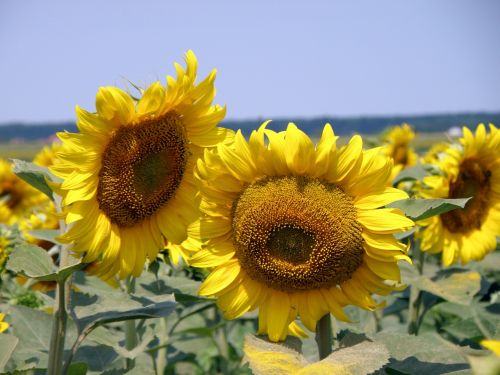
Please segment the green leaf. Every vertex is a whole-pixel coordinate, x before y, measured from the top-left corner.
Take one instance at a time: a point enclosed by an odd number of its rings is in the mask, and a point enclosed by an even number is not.
[[[86,363],[82,362],[78,362],[76,363],[72,363],[69,368],[68,375],[84,375],[87,373],[88,367]]]
[[[3,371],[6,364],[9,359],[14,351],[19,341],[19,339],[15,336],[3,333],[4,334],[0,334],[0,371]]]
[[[7,264],[7,268],[15,273],[19,273],[31,278],[36,278],[37,280],[48,281],[54,279],[46,277],[55,273],[55,268],[51,258],[45,250],[37,246],[30,244],[23,244],[15,247],[9,257]]]
[[[500,359],[495,354],[491,354],[487,356],[471,356],[473,355],[468,356],[469,363],[470,363],[473,374],[488,375],[498,375],[500,372]]]
[[[386,331],[375,334],[375,340],[384,343],[393,358],[388,365],[387,373],[398,374],[442,374],[455,372],[469,368],[461,348],[448,342],[435,333],[425,334],[415,336],[404,333]],[[394,370],[398,372],[390,371]]]
[[[53,192],[49,185],[48,186],[47,180],[51,181],[55,180],[54,176],[49,172],[47,168],[35,165],[35,164],[17,159],[11,159],[14,166],[13,170],[15,174],[35,188],[46,195],[53,200]]]
[[[12,365],[19,371],[33,368],[46,368],[50,343],[53,316],[41,311],[22,306],[10,306],[8,310],[8,314],[11,320],[12,333],[20,340],[9,362],[9,366]],[[67,342],[73,342],[76,338],[76,332],[75,325],[70,321],[68,321],[66,338]]]
[[[73,360],[76,363],[83,362],[88,366],[88,370],[94,372],[103,373],[113,362],[119,358],[118,353],[113,349],[115,348],[105,345],[92,345],[86,344],[79,348]]]
[[[449,273],[444,277],[435,281],[434,281],[424,276],[419,277],[411,284],[421,290],[425,291],[451,302],[463,305],[470,305],[474,296],[481,289],[481,277],[479,273],[475,272],[457,272],[453,273]]]
[[[477,324],[473,318],[469,318],[467,319],[461,320],[449,325],[442,327],[442,329],[457,339],[460,340],[468,339],[477,342],[483,338],[484,336],[478,327]],[[489,332],[494,332],[495,328],[494,324],[489,322],[490,321],[483,320],[483,324]]]
[[[399,208],[404,212],[406,216],[416,221],[426,219],[433,216],[442,214],[455,209],[464,207],[470,198],[448,199],[417,199],[411,198],[409,199],[401,200],[391,203],[386,207]]]
[[[118,298],[111,299],[107,298],[105,300],[98,298],[93,304],[83,307],[77,307],[75,310],[79,319],[79,324],[85,326],[95,326],[107,323],[136,319],[146,319],[164,317],[169,315],[175,308],[175,302],[171,295],[167,295],[149,299],[142,297],[133,297],[122,296]]]
[[[25,243],[15,247],[11,253],[7,264],[7,268],[12,271],[40,281],[63,281],[75,271],[83,268],[87,264],[81,263],[78,259],[71,257],[70,260],[71,264],[58,270],[57,271],[54,265],[52,259],[45,250],[35,245]]]
[[[32,230],[28,233],[35,238],[42,240],[45,240],[55,244],[59,244],[59,240],[58,242],[55,237],[56,237],[61,234],[59,230],[45,229],[39,229],[37,230]]]
[[[402,171],[396,176],[392,182],[393,186],[397,185],[401,182],[406,181],[422,180],[426,176],[430,175],[430,172],[428,172],[434,168],[432,165],[421,164],[411,167],[407,168]]]

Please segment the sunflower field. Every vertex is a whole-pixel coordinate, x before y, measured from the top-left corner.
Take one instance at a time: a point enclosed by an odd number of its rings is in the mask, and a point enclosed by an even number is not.
[[[249,136],[220,126],[227,109],[215,103],[215,71],[198,81],[196,55],[188,50],[184,65],[175,64],[175,75],[132,94],[115,87],[100,87],[96,96],[95,112],[76,107],[78,133],[58,132],[59,142],[47,146],[30,162],[18,159],[0,160],[0,372],[12,374],[302,374],[500,374],[500,261],[497,238],[500,234],[500,131],[492,124],[467,124],[461,135],[417,153],[412,146],[416,133],[407,123],[388,128],[374,144],[357,135],[341,143],[333,125],[325,123],[320,136],[312,138],[293,123],[276,132],[269,121],[257,125]]]

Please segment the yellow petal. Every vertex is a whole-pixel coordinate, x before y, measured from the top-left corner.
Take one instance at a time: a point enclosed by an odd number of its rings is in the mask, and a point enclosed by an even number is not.
[[[354,202],[354,205],[359,209],[373,209],[381,207],[398,200],[406,199],[408,198],[408,194],[402,190],[390,187],[386,187],[383,191],[376,194],[365,195],[357,197]]]
[[[382,208],[384,209],[370,210],[360,210],[357,214],[357,220],[368,230],[375,233],[381,233],[386,234],[407,231],[415,225],[412,220],[404,216],[399,209],[389,208]]]
[[[302,175],[311,170],[315,160],[315,155],[314,146],[311,140],[305,133],[298,129],[296,125],[289,122],[286,132],[285,138],[286,150],[285,156],[288,167],[288,169],[298,175]]]
[[[238,277],[241,276],[241,268],[238,260],[235,259],[230,261],[225,264],[218,267],[210,273],[199,289],[199,294],[205,296],[211,296],[221,292],[222,291],[233,284]]]

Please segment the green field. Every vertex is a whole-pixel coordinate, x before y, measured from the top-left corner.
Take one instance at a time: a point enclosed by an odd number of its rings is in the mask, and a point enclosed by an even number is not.
[[[32,142],[14,143],[0,143],[0,157],[6,159],[12,159],[32,160],[35,155],[47,144],[42,141],[30,141]]]
[[[0,157],[4,159],[13,159],[32,160],[35,155],[47,144],[42,141],[38,140],[19,143],[0,143]],[[435,143],[448,141],[449,140],[444,132],[438,132],[434,133],[418,133],[411,145],[419,152],[423,152]],[[367,148],[376,146],[380,143],[379,135],[368,134],[363,136],[365,145]],[[346,144],[351,137],[341,136],[337,144],[341,145]]]

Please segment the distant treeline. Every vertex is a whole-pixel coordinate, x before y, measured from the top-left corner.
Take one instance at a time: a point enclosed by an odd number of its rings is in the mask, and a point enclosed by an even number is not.
[[[349,135],[354,133],[369,134],[375,134],[390,126],[406,122],[412,125],[417,132],[444,132],[453,127],[466,125],[473,128],[479,123],[493,123],[500,127],[500,113],[470,113],[468,114],[448,114],[415,116],[411,115],[402,116],[359,117],[353,118],[330,117],[275,119],[268,127],[277,130],[285,129],[287,123],[291,121],[296,123],[299,127],[311,135],[316,136],[320,133],[324,124],[328,122],[332,124],[337,135]],[[19,123],[9,123],[0,125],[0,142],[7,142],[13,139],[35,140],[48,138],[57,132],[66,130],[72,132],[78,130],[73,122],[62,122],[60,123],[39,123],[35,124]],[[247,135],[267,119],[257,119],[255,120],[225,120],[221,125],[235,130],[240,129]]]

